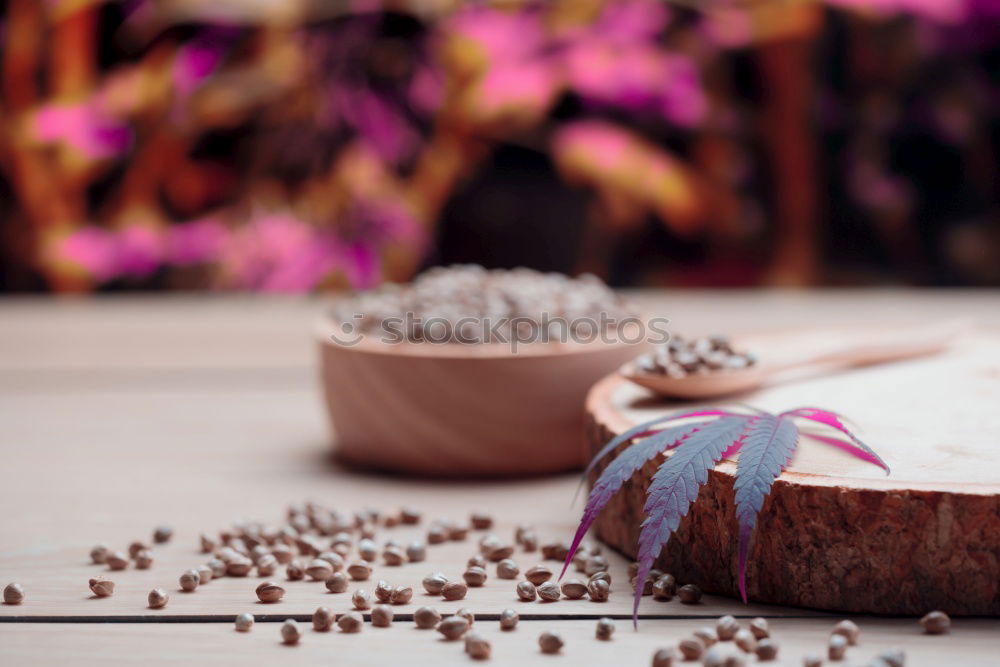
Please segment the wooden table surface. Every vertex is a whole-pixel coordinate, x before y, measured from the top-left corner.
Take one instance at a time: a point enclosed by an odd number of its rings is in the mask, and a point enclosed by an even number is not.
[[[0,605],[0,664],[128,663],[182,659],[218,663],[287,661],[368,664],[468,662],[459,645],[441,641],[436,633],[416,631],[409,619],[414,607],[429,603],[444,612],[460,607],[418,594],[391,629],[367,627],[356,637],[306,631],[300,646],[293,649],[278,643],[278,621],[291,616],[305,620],[320,603],[342,612],[350,607],[348,594],[332,595],[315,583],[289,583],[287,598],[277,605],[260,605],[252,593],[259,579],[220,579],[189,595],[176,591],[179,573],[206,560],[197,550],[198,533],[217,530],[243,517],[278,522],[288,504],[309,499],[348,510],[416,505],[430,518],[465,518],[473,508],[492,512],[503,536],[519,523],[535,524],[542,538],[569,538],[581,508],[570,506],[576,476],[489,482],[424,481],[345,470],[333,462],[318,390],[310,322],[326,305],[320,299],[175,296],[86,300],[8,299],[0,302],[0,503],[0,585],[18,580],[28,595],[22,606]],[[654,648],[674,642],[722,614],[769,617],[782,650],[778,664],[799,665],[804,652],[822,652],[833,618],[810,610],[769,607],[710,597],[697,607],[643,600],[638,634],[631,630],[628,586],[616,586],[609,602],[518,603],[511,583],[493,577],[461,603],[480,615],[476,626],[493,641],[494,663],[648,664]],[[638,294],[649,311],[668,316],[677,332],[752,331],[791,325],[912,324],[966,315],[987,327],[1000,327],[1000,293],[988,291],[926,292],[879,290],[862,292],[663,292]],[[948,637],[923,636],[913,619],[861,618],[863,644],[849,650],[849,664],[863,664],[884,648],[905,647],[909,665],[996,664],[1000,627],[998,619],[958,619]],[[158,523],[175,527],[172,543],[155,549],[153,569],[115,573],[116,595],[92,600],[86,580],[104,569],[87,563],[90,546],[101,541],[122,549],[133,539],[147,539]],[[430,570],[458,576],[475,547],[475,532],[465,542],[429,547],[428,562],[395,568],[378,567],[373,578],[414,585]],[[568,640],[561,659],[539,654],[535,641],[540,630],[555,628]],[[594,618],[606,615],[619,619],[615,640],[607,644],[593,639]],[[523,620],[516,633],[501,633],[494,618],[505,606],[517,609]],[[168,589],[172,599],[164,611],[146,609],[145,594],[155,585]],[[235,634],[230,620],[244,610],[260,615],[252,634]],[[614,581],[625,581],[625,560],[611,554]],[[420,527],[384,531],[380,538],[421,533]],[[538,555],[517,553],[522,570],[539,562]]]

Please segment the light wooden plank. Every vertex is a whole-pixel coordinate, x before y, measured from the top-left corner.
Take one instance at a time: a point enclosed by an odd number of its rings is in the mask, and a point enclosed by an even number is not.
[[[303,635],[298,646],[280,644],[278,623],[257,623],[249,634],[235,632],[231,623],[154,624],[0,624],[0,649],[4,666],[39,665],[94,665],[175,664],[180,661],[202,665],[263,664],[349,664],[356,667],[394,665],[432,665],[439,666],[481,664],[518,665],[648,665],[656,648],[671,645],[705,623],[699,620],[645,620],[634,633],[628,623],[619,620],[613,640],[605,642],[594,639],[594,621],[522,621],[514,631],[501,632],[496,621],[476,620],[475,629],[492,643],[492,660],[480,664],[464,655],[462,641],[446,642],[434,630],[418,630],[410,622],[398,622],[387,628],[375,628],[366,623],[360,634],[316,633],[309,624],[301,624]],[[897,647],[905,649],[907,667],[935,667],[951,664],[973,667],[996,665],[1000,620],[957,620],[950,635],[934,636],[922,635],[913,621],[868,619],[861,621],[862,635],[858,646],[849,648],[845,665],[862,665],[884,650]],[[828,620],[782,619],[771,622],[772,635],[780,644],[778,660],[768,663],[777,667],[798,667],[806,653],[823,653],[832,623]],[[536,640],[542,631],[557,631],[566,643],[560,655],[541,655]],[[731,641],[725,648],[733,651]]]

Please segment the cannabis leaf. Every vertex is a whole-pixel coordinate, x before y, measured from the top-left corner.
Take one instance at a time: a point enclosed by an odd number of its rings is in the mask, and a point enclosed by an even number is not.
[[[592,488],[560,577],[565,573],[587,531],[616,492],[647,462],[663,452],[674,450],[660,465],[650,481],[639,538],[633,619],[636,624],[642,586],[656,558],[694,502],[711,469],[722,459],[739,454],[734,488],[739,542],[739,590],[746,603],[745,566],[758,515],[774,482],[789,465],[797,449],[800,432],[794,420],[804,419],[825,425],[847,436],[848,440],[817,434],[807,434],[820,441],[843,449],[866,461],[882,467],[888,475],[890,469],[877,454],[844,425],[844,418],[833,412],[807,406],[775,415],[751,408],[747,414],[727,410],[707,409],[670,413],[636,426],[612,440],[600,450],[587,468],[587,472],[618,446],[634,439],[604,470]],[[686,419],[684,424],[671,423]]]

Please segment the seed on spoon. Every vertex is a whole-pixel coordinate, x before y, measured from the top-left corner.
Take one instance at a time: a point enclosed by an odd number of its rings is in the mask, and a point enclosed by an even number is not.
[[[430,629],[435,627],[441,619],[440,615],[434,608],[424,606],[419,608],[414,612],[413,619],[417,628],[424,629]]]
[[[502,611],[500,615],[500,628],[503,630],[510,630],[515,629],[519,621],[519,615],[514,609],[507,608]]]
[[[192,592],[197,589],[200,582],[200,576],[196,570],[186,570],[179,578],[179,584],[182,591],[187,592]]]
[[[465,598],[468,590],[468,586],[461,582],[448,582],[442,588],[441,593],[444,599],[450,601],[457,601]]]
[[[930,634],[934,635],[947,633],[950,629],[951,621],[948,615],[944,612],[935,610],[930,612],[920,619],[920,624],[923,628],[926,634]]]
[[[360,631],[363,626],[363,617],[358,611],[352,611],[342,615],[336,622],[342,633],[355,633]]]
[[[264,581],[256,589],[256,594],[259,600],[264,603],[274,603],[280,601],[286,591],[275,582],[269,581]]]
[[[371,612],[371,622],[374,627],[387,627],[391,626],[394,615],[394,611],[390,606],[383,604],[375,605]]]
[[[536,587],[529,581],[520,581],[516,587],[516,592],[519,599],[523,601],[530,602],[536,600]]]
[[[545,631],[539,636],[538,643],[542,652],[548,654],[554,654],[559,652],[564,645],[564,642],[559,634],[551,631]]]
[[[441,593],[444,586],[448,583],[448,578],[442,573],[437,572],[427,575],[422,581],[422,585],[428,593],[436,595]]]
[[[280,632],[283,643],[290,645],[295,645],[300,641],[301,633],[298,624],[294,619],[286,619],[281,627]]]
[[[615,625],[612,619],[607,617],[603,617],[597,621],[595,636],[598,640],[606,641],[611,639],[615,630]]]
[[[468,630],[470,625],[467,619],[460,616],[454,615],[446,618],[438,623],[436,629],[440,633],[448,640],[457,640]]]
[[[169,599],[169,597],[162,588],[155,588],[148,595],[148,606],[153,609],[157,609],[165,607]]]
[[[107,580],[100,578],[91,578],[89,581],[89,586],[92,592],[98,597],[108,597],[113,594],[115,585],[113,581]]]
[[[313,630],[323,632],[330,630],[335,620],[335,614],[329,607],[323,606],[319,606],[315,611],[312,617]]]
[[[236,618],[234,623],[236,631],[241,632],[249,632],[252,628],[254,624],[254,616],[249,613],[241,613]]]

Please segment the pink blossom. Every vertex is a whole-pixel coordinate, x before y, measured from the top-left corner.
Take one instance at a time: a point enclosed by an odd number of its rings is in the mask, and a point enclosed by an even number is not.
[[[452,16],[445,26],[446,30],[476,43],[481,49],[489,64],[493,65],[502,62],[512,62],[528,58],[536,54],[544,44],[546,37],[538,13],[521,11],[503,11],[491,9],[484,6],[474,6],[465,9]]]
[[[78,265],[98,281],[103,282],[116,277],[118,273],[116,242],[115,236],[106,230],[95,226],[85,226],[75,231],[62,241],[56,252],[58,257]]]
[[[160,230],[150,225],[139,223],[132,223],[122,228],[119,232],[117,240],[117,257],[118,271],[121,275],[136,277],[148,277],[164,262],[166,254],[165,234]]]
[[[77,104],[65,105],[51,104],[40,107],[35,116],[35,131],[42,142],[63,142],[71,146],[89,159],[97,160],[121,154],[129,147],[131,140],[131,131],[125,123],[102,112],[96,100],[92,99]]]
[[[182,223],[173,224],[169,229],[169,237],[167,256],[167,262],[175,265],[182,266],[212,261],[219,253],[228,240],[229,233],[225,225],[214,219],[205,219]]]

